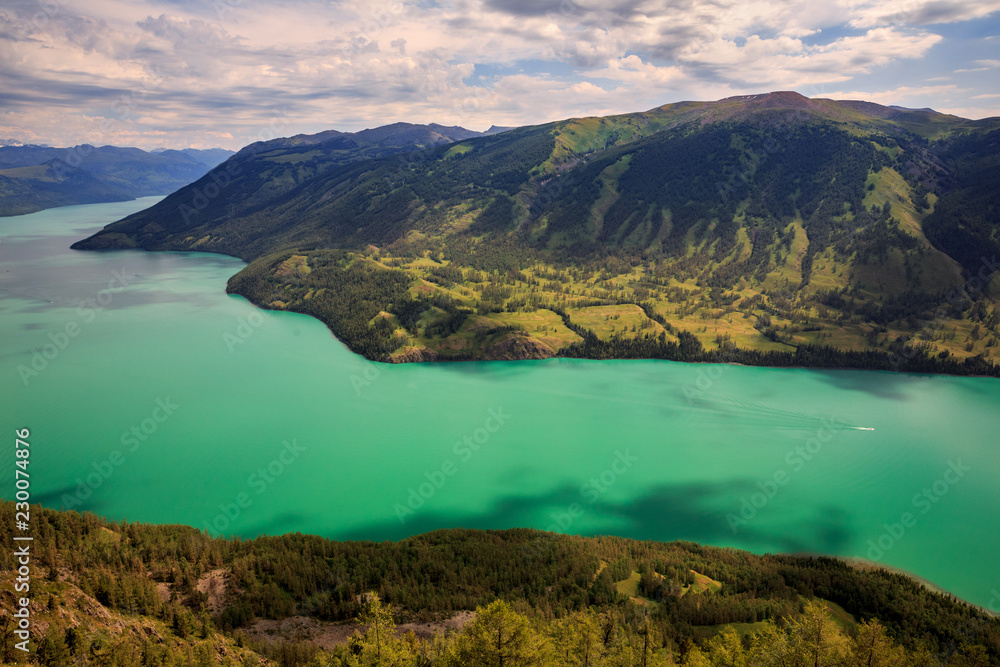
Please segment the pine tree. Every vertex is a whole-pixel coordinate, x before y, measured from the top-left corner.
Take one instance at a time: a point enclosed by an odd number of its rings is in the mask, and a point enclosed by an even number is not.
[[[39,664],[49,667],[61,667],[70,665],[70,651],[66,644],[63,633],[53,626],[50,626],[43,638],[39,643],[37,648],[36,655]]]
[[[718,667],[747,667],[747,656],[740,637],[732,627],[726,627],[722,632],[714,637],[709,643],[708,649],[712,664]]]
[[[594,667],[601,664],[602,643],[601,638],[601,628],[594,611],[586,610],[575,612],[552,623],[550,633],[555,649],[557,664],[576,667]]]
[[[770,619],[759,632],[755,633],[751,639],[746,662],[754,667],[783,667],[790,664],[790,651],[788,635]]]
[[[498,600],[485,607],[478,607],[476,611],[476,619],[463,633],[459,652],[460,664],[481,667],[525,667],[540,663],[541,644],[539,638],[531,627],[527,618],[517,613],[504,601]]]
[[[407,663],[413,659],[408,649],[409,645],[396,636],[392,605],[383,604],[377,593],[369,592],[357,622],[364,627],[366,631],[356,639],[360,652],[358,657],[361,665],[385,667]]]
[[[852,640],[851,648],[854,662],[860,667],[899,667],[905,663],[905,654],[901,647],[895,646],[893,641],[888,637],[883,626],[876,620],[864,621],[859,627],[857,634]]]
[[[848,652],[848,644],[846,639],[829,616],[827,610],[823,605],[811,602],[806,604],[802,616],[790,622],[789,627],[791,638],[792,653],[795,664],[800,664],[806,667],[824,667],[838,665],[846,659]]]
[[[688,652],[685,660],[683,664],[687,667],[713,667],[712,663],[698,647],[693,647]]]

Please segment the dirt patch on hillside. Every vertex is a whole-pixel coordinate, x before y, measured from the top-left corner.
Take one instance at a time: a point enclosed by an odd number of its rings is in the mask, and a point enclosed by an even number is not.
[[[336,646],[346,644],[351,636],[363,629],[358,623],[335,623],[318,621],[309,617],[295,616],[278,621],[272,620],[259,620],[245,631],[251,639],[258,641],[274,641],[279,639],[301,641],[310,641],[324,649],[331,650]],[[396,629],[397,635],[401,636],[411,631],[420,638],[427,639],[440,632],[451,632],[460,630],[475,618],[474,612],[462,611],[447,619],[437,621],[399,624]]]
[[[225,608],[225,600],[227,585],[227,571],[224,569],[217,569],[209,572],[202,576],[197,583],[196,588],[200,592],[208,595],[207,607],[212,614],[219,614]]]
[[[156,585],[156,590],[160,601],[166,603],[170,601],[172,596],[172,588],[170,583],[158,582]]]

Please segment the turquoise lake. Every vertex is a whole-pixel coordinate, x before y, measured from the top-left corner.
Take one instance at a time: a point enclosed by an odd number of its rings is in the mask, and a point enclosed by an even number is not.
[[[643,539],[684,540],[765,552],[808,552],[867,558],[914,573],[971,602],[1000,611],[1000,383],[997,379],[685,364],[659,361],[548,361],[378,365],[352,354],[318,321],[298,314],[264,313],[242,298],[225,295],[226,280],[244,265],[235,259],[210,254],[70,251],[71,243],[157,199],[130,202],[61,208],[0,220],[0,366],[3,428],[12,447],[4,447],[2,498],[13,498],[13,431],[30,428],[32,499],[49,507],[87,510],[115,519],[187,524],[219,534],[258,535],[300,531],[340,539],[396,539],[438,528],[533,527],[583,535],[610,534]]]

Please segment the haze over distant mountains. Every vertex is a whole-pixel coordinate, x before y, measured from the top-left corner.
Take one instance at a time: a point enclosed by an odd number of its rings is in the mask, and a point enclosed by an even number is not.
[[[24,143],[13,139],[0,139],[0,216],[18,215],[56,206],[130,200],[137,197],[169,194],[196,180],[235,153],[225,149],[155,149],[147,152],[137,148],[108,146],[96,147],[87,144],[66,148]],[[386,155],[394,152],[501,133],[512,128],[493,126],[483,133],[458,127],[397,123],[353,133],[330,130],[311,135],[298,135],[250,144],[240,151],[241,156],[268,150],[316,146],[328,151],[351,152],[352,156],[343,156],[345,160]]]
[[[234,153],[224,149],[195,149],[147,151],[136,148],[83,145],[67,148],[32,145],[15,145],[11,142],[0,147],[0,216],[24,214],[56,206],[130,200],[137,197],[168,194],[196,180]]]

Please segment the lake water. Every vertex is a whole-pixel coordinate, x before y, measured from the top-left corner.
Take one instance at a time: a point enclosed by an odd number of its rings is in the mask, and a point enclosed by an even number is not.
[[[550,361],[378,365],[352,354],[315,319],[295,314],[268,313],[224,292],[226,280],[243,266],[239,260],[210,254],[70,251],[69,244],[157,199],[61,208],[0,220],[0,392],[4,433],[30,427],[32,496],[50,508],[70,507],[117,519],[183,524],[243,537],[298,531],[340,539],[394,539],[442,527],[497,528],[527,526],[585,535],[606,534],[657,540],[683,539],[764,552],[810,552],[870,558],[917,574],[973,603],[1000,608],[1000,382],[996,379],[699,365],[654,361]],[[13,455],[0,462],[3,478],[13,480]],[[2,497],[13,497],[13,483],[4,483]]]

